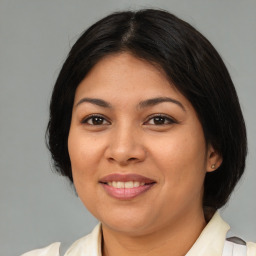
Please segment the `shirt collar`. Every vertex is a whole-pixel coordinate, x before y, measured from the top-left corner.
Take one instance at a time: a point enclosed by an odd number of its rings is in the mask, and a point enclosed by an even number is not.
[[[89,256],[87,255],[94,256],[102,256],[101,250],[102,238],[101,224],[99,223],[93,230],[90,234],[78,240],[73,244],[71,246],[65,254],[64,256]]]
[[[203,230],[202,232],[192,247],[186,255],[187,256],[201,256],[205,255],[210,256],[217,256],[222,255],[224,244],[226,238],[226,234],[230,227],[220,216],[218,212],[216,212]]]
[[[227,223],[223,221],[218,212],[216,212],[206,226],[192,247],[186,255],[187,256],[218,256],[222,255],[224,244],[226,238],[226,234],[230,227]],[[69,249],[64,256],[102,256],[101,250],[102,238],[101,224],[99,223],[89,235],[80,239],[73,244]]]

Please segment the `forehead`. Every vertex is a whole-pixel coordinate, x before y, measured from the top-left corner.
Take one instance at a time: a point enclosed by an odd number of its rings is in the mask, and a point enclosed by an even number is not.
[[[138,58],[128,53],[120,53],[107,56],[100,60],[90,71],[79,85],[76,92],[76,100],[83,95],[99,97],[99,96],[110,97],[114,95],[119,94],[126,98],[130,96],[134,98],[142,93],[144,97],[160,97],[166,94],[178,97],[183,97],[179,91],[175,87],[167,78],[166,74],[158,67],[147,61]]]

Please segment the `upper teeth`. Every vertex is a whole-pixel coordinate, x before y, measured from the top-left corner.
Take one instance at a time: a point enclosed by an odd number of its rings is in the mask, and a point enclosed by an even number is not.
[[[132,188],[141,186],[145,185],[145,183],[136,181],[120,182],[122,181],[114,181],[106,183],[110,186],[112,186],[116,188]]]

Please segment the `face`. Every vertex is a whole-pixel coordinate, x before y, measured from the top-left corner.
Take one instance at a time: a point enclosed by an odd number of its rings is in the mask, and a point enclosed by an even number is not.
[[[103,226],[116,231],[140,234],[145,234],[176,223],[188,214],[197,214],[202,210],[203,183],[206,172],[211,170],[211,165],[216,163],[216,155],[210,145],[206,145],[202,128],[194,109],[188,100],[168,81],[163,73],[148,62],[140,60],[127,53],[123,53],[106,57],[96,64],[90,72],[79,85],[75,95],[68,145],[74,182],[79,197],[90,212],[102,222]]]

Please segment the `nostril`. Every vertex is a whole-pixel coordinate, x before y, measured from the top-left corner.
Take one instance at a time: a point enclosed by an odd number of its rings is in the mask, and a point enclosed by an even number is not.
[[[134,158],[129,158],[128,161],[133,161],[137,159],[133,157]]]

